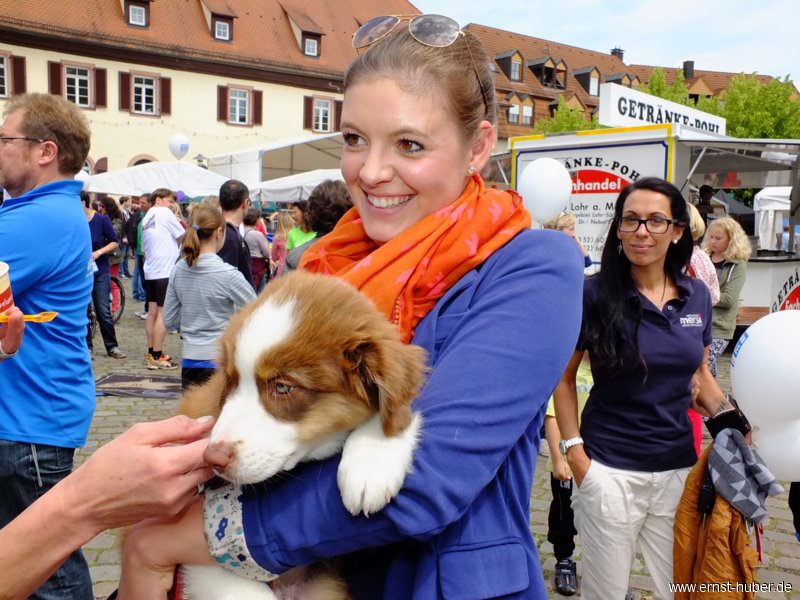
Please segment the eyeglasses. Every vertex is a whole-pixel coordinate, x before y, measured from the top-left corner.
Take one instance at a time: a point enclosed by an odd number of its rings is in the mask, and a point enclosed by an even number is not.
[[[442,48],[452,45],[464,33],[456,21],[443,15],[430,14],[426,15],[391,15],[375,17],[361,26],[352,36],[352,46],[357,50],[371,45],[383,39],[396,29],[401,22],[408,21],[409,32],[413,39],[426,46]],[[475,61],[468,43],[465,44],[481,91],[487,118],[489,113],[486,91],[482,83]]]
[[[640,219],[632,217],[622,217],[617,220],[617,227],[620,232],[630,233],[637,232],[643,223],[647,231],[654,234],[662,234],[666,232],[670,225],[677,225],[682,222],[677,219],[669,219],[657,216],[646,219]]]
[[[15,140],[22,140],[39,143],[43,143],[45,141],[44,139],[34,138],[22,136],[8,136],[0,135],[0,143],[7,144]]]

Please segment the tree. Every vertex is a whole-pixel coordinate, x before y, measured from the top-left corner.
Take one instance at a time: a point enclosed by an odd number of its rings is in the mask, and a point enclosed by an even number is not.
[[[685,78],[682,70],[679,70],[675,81],[671,84],[667,84],[665,71],[660,67],[656,67],[651,74],[650,79],[647,84],[637,86],[637,90],[642,92],[674,102],[685,105],[689,104],[688,91],[688,87],[685,82]]]
[[[600,127],[595,116],[590,120],[587,119],[584,111],[578,108],[571,108],[567,103],[564,97],[560,96],[558,101],[558,105],[554,112],[552,117],[538,120],[533,128],[533,133],[539,134],[565,132],[593,129]]]
[[[800,138],[800,100],[794,87],[789,78],[771,80],[768,84],[763,84],[753,75],[740,74],[734,78],[718,102],[721,116],[727,118],[727,134],[733,137],[774,138]]]

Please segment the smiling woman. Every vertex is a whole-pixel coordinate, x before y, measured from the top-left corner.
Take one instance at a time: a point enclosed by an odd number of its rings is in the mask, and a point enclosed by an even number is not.
[[[686,203],[676,186],[657,178],[643,178],[623,189],[616,202],[614,217],[603,252],[600,273],[587,279],[584,288],[584,312],[580,342],[555,392],[556,417],[562,437],[570,447],[564,452],[577,484],[573,497],[576,528],[581,537],[583,569],[581,588],[584,599],[625,597],[637,543],[641,546],[658,597],[671,598],[673,519],[690,468],[697,459],[688,412],[690,405],[711,417],[731,407],[708,369],[707,357],[711,336],[711,300],[706,284],[684,274],[693,246]],[[578,427],[576,374],[584,351],[588,351],[595,380]]]
[[[487,189],[479,174],[489,159],[495,139],[495,95],[487,56],[476,38],[446,17],[428,15],[411,19],[386,16],[369,22],[353,36],[356,47],[367,47],[346,72],[342,124],[345,143],[341,168],[354,205],[332,230],[304,253],[300,268],[340,277],[359,289],[397,329],[403,341],[426,349],[430,374],[413,407],[421,413],[423,425],[412,468],[396,497],[381,512],[352,516],[339,501],[338,457],[298,465],[289,477],[272,478],[267,485],[228,495],[234,500],[221,509],[242,526],[237,533],[230,527],[213,540],[213,559],[204,540],[203,508],[199,503],[169,525],[136,528],[125,543],[121,589],[126,599],[162,597],[172,580],[172,566],[177,563],[213,564],[222,555],[238,556],[236,566],[227,561],[225,569],[267,581],[291,567],[346,553],[345,576],[354,598],[465,598],[479,592],[486,597],[547,599],[538,556],[529,524],[532,475],[547,398],[562,372],[577,337],[582,273],[578,245],[557,232],[530,229],[531,218],[516,192]],[[372,440],[383,450],[394,440],[390,430]],[[244,382],[229,393],[241,395]]]

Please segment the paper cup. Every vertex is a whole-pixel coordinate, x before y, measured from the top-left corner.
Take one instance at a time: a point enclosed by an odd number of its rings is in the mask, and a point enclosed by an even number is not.
[[[14,304],[13,299],[9,276],[9,268],[8,263],[0,262],[0,314],[7,312]]]

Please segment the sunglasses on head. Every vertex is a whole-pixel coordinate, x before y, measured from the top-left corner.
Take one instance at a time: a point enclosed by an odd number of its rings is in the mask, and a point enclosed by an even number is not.
[[[409,32],[413,39],[426,46],[442,48],[452,45],[458,38],[464,34],[457,22],[449,17],[433,14],[424,15],[390,15],[375,17],[364,24],[352,35],[352,45],[356,50],[367,47],[383,39],[395,30],[401,22],[408,21]],[[483,85],[468,42],[466,46],[481,91],[487,118],[489,113],[486,92]]]

